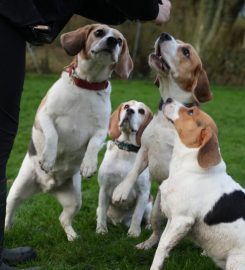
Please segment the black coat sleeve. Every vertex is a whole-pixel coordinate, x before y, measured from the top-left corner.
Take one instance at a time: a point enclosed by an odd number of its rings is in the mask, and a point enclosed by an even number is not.
[[[146,21],[153,20],[157,17],[159,10],[158,3],[159,5],[159,0],[103,0],[105,1],[99,0],[88,0],[84,1],[80,1],[83,3],[76,13],[80,15],[88,18],[102,23],[113,24],[117,25],[122,23],[127,20],[139,20]]]

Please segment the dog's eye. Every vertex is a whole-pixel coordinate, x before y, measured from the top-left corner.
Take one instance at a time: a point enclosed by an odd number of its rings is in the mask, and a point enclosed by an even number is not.
[[[193,115],[193,110],[191,109],[192,110],[188,110],[187,113],[190,117],[191,116]]]
[[[127,103],[124,107],[125,110],[129,108],[129,105]]]
[[[188,49],[184,47],[182,49],[182,53],[187,57],[191,56],[190,55],[190,53],[189,49]]]
[[[143,109],[139,109],[138,112],[143,115],[145,114],[145,110]]]
[[[122,44],[122,39],[120,38],[118,38],[118,45],[121,46]]]
[[[102,37],[106,34],[105,33],[103,29],[97,29],[99,30],[95,31],[95,33],[94,33],[96,37]]]

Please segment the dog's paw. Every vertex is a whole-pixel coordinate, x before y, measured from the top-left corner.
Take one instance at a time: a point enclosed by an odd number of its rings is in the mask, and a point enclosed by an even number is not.
[[[151,270],[162,270],[164,269],[158,266],[152,265],[150,269]]]
[[[140,236],[141,230],[140,226],[135,226],[133,227],[131,226],[128,231],[128,233],[127,233],[129,237],[135,238]]]
[[[80,172],[83,178],[89,178],[95,174],[97,169],[97,162],[94,162],[90,160],[89,161],[85,160],[84,159],[80,168]]]
[[[136,246],[137,249],[147,250],[151,248],[156,245],[159,241],[159,237],[158,237],[153,233],[150,237],[150,238],[143,242],[137,245]]]
[[[72,242],[73,241],[77,240],[79,237],[79,236],[72,228],[68,230],[66,230],[66,233],[68,241]]]
[[[206,251],[207,250],[203,250],[200,255],[206,257],[208,257],[208,255]]]
[[[43,157],[39,160],[40,167],[43,171],[47,173],[51,171],[52,170],[54,166],[55,160],[50,159]]]
[[[78,239],[79,238],[79,234],[78,236],[75,232],[75,234],[71,234],[67,235],[67,237],[68,241],[72,242]]]
[[[119,184],[115,189],[113,193],[112,199],[113,203],[117,203],[126,201],[128,197],[130,190],[130,188],[127,183],[126,183],[123,182]]]
[[[101,225],[97,225],[96,232],[98,234],[104,235],[104,234],[108,233],[108,229],[106,225],[105,226]]]

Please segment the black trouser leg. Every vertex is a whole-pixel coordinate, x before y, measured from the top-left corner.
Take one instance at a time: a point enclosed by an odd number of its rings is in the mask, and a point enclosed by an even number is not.
[[[0,18],[0,34],[1,38],[0,45],[0,254],[2,254],[4,235],[5,205],[6,207],[6,166],[14,141],[17,132],[20,106],[20,102],[24,79],[25,69],[25,39],[19,34],[17,30]]]
[[[0,180],[0,233],[0,254],[2,255],[3,244],[4,238],[4,225],[5,217],[6,199],[6,181],[4,180]]]

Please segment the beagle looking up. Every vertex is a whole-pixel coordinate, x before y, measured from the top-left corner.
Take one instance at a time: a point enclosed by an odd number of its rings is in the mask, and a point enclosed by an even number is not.
[[[115,141],[109,141],[107,145],[107,149],[103,160],[99,169],[98,178],[100,187],[99,198],[99,202],[97,210],[97,233],[103,234],[107,232],[107,216],[115,224],[119,222],[122,222],[129,226],[128,235],[132,237],[140,236],[142,219],[144,217],[149,226],[150,220],[150,216],[152,207],[152,203],[149,199],[150,189],[151,185],[149,179],[149,172],[147,167],[138,177],[137,180],[126,201],[119,203],[112,203],[112,196],[114,188],[122,181],[132,167],[136,154],[140,148],[141,140],[141,136],[146,126],[148,125],[152,118],[152,114],[149,108],[144,103],[132,100],[120,105],[111,116],[109,128],[109,134]]]
[[[105,25],[93,24],[62,35],[61,43],[66,52],[70,55],[75,56],[75,60],[62,74],[60,79],[54,83],[39,107],[32,130],[32,137],[29,149],[21,166],[19,173],[10,190],[7,200],[5,227],[9,230],[15,209],[26,199],[37,192],[49,192],[56,197],[63,207],[63,211],[60,216],[60,222],[65,231],[69,241],[73,240],[78,236],[72,227],[72,219],[81,207],[81,175],[86,178],[94,174],[97,168],[97,155],[106,137],[111,111],[111,104],[110,100],[111,86],[108,80],[114,70],[123,78],[128,78],[133,66],[126,41],[122,34],[118,31]]]
[[[189,105],[198,102],[204,102],[209,101],[212,97],[209,87],[208,79],[205,70],[203,69],[201,60],[194,48],[189,44],[178,40],[166,33],[162,33],[155,43],[155,51],[149,57],[149,64],[156,73],[161,97],[165,102],[168,97],[173,98],[184,104]],[[169,165],[172,154],[175,134],[173,127],[163,115],[161,106],[159,110],[145,130],[142,136],[141,147],[137,155],[136,161],[123,182],[116,187],[113,196],[113,200],[118,202],[126,199],[136,180],[139,174],[149,165],[150,177],[156,180],[159,184],[168,177],[169,171]],[[153,230],[153,234],[144,242],[136,246],[142,249],[148,249],[158,243],[163,227],[161,220],[160,209],[160,197],[158,193],[155,200],[153,209],[151,222]]]
[[[228,175],[226,171],[226,165],[222,159],[219,147],[217,135],[217,128],[213,120],[205,113],[201,111],[198,107],[186,108],[179,102],[168,99],[164,109],[164,113],[166,117],[174,127],[177,135],[175,141],[168,179],[163,182],[160,187],[161,197],[161,208],[169,220],[161,238],[150,270],[157,270],[161,269],[165,259],[173,247],[187,234],[190,238],[206,252],[220,268],[230,270],[245,270],[245,190]]]

